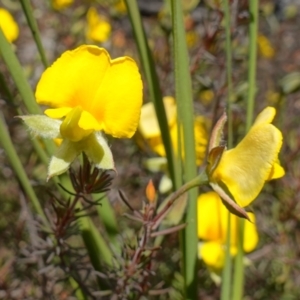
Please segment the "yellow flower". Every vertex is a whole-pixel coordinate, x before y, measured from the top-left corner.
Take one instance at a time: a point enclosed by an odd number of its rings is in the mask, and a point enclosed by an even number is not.
[[[126,14],[127,10],[126,4],[125,4],[124,0],[117,0],[114,4],[113,6],[114,10],[120,14]]]
[[[202,240],[199,244],[199,257],[205,262],[207,266],[216,271],[220,270],[224,265],[225,253],[227,236],[228,212],[224,205],[223,205],[219,196],[216,192],[211,191],[200,195],[197,201],[198,233],[198,237]],[[254,250],[258,242],[258,235],[255,223],[255,215],[249,212],[249,217],[252,222],[245,221],[243,247],[245,252],[250,252]],[[238,227],[239,221],[237,216],[230,214],[231,221],[230,244],[230,251],[232,256],[236,255],[238,242]]]
[[[129,57],[122,57],[112,60],[106,50],[95,46],[83,45],[72,51],[67,51],[59,58],[43,73],[36,89],[36,99],[39,104],[54,107],[45,111],[46,116],[27,116],[22,118],[33,132],[44,137],[53,138],[61,138],[64,140],[49,164],[49,177],[59,174],[67,170],[72,161],[83,151],[100,168],[113,168],[112,154],[106,141],[102,135],[101,131],[118,138],[130,138],[135,132],[138,124],[142,102],[142,84],[139,72],[135,61]]]
[[[102,16],[98,14],[96,8],[92,7],[88,10],[87,17],[87,21],[88,25],[87,29],[86,34],[87,39],[97,42],[104,42],[108,40],[111,33],[111,26]]]
[[[61,10],[71,5],[74,1],[75,0],[52,0],[52,7],[57,10]]]
[[[282,145],[282,133],[271,123],[277,111],[272,107],[267,107],[258,115],[253,125],[247,134],[235,148],[229,150],[223,149],[225,147],[214,147],[210,146],[207,171],[211,186],[219,193],[223,200],[227,203],[236,203],[239,207],[244,207],[250,204],[258,195],[262,189],[266,181],[282,177],[285,173],[278,160],[278,155]]]
[[[19,34],[19,29],[18,25],[15,21],[11,14],[6,10],[2,8],[0,8],[0,26],[4,34],[4,35],[9,42],[13,42],[14,41],[18,38]]]
[[[139,126],[139,130],[142,135],[146,140],[153,151],[159,155],[164,157],[166,156],[164,146],[161,138],[161,134],[155,112],[154,107],[152,103],[146,103],[142,108],[140,121]],[[195,137],[196,151],[197,165],[201,165],[203,161],[205,154],[208,139],[207,134],[206,125],[206,121],[203,117],[199,116],[194,119],[194,131]],[[175,101],[173,97],[163,97],[164,105],[167,117],[172,143],[175,150],[177,149],[178,139],[177,116],[177,109]]]
[[[275,51],[270,42],[268,38],[261,34],[260,35],[259,33],[257,43],[258,41],[258,47],[260,52],[262,56],[269,59],[274,57],[275,53]]]

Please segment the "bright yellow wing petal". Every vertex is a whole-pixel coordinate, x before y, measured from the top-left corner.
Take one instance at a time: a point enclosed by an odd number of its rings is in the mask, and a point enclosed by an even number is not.
[[[214,182],[222,181],[227,187],[239,206],[245,207],[256,198],[270,174],[277,157],[282,144],[282,134],[276,127],[271,124],[266,124],[264,125],[258,125],[254,126],[239,144],[234,148],[224,152],[220,161],[217,167],[211,176],[211,181]]]
[[[104,77],[98,90],[96,95],[93,100],[91,110],[87,110],[99,121],[100,119],[103,123],[103,130],[107,133],[118,138],[130,138],[135,133],[139,121],[142,102],[142,81],[136,63],[130,57],[123,57],[112,61],[111,67],[107,69]]]

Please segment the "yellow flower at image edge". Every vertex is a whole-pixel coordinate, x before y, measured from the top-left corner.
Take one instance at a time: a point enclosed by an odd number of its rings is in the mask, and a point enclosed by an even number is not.
[[[0,26],[4,34],[4,35],[9,42],[13,42],[14,41],[18,38],[19,34],[19,29],[18,25],[15,21],[12,15],[6,10],[2,8],[0,8]]]
[[[92,7],[88,10],[87,17],[87,25],[86,38],[96,42],[103,42],[107,41],[111,33],[111,26],[102,16],[98,14],[96,8]]]
[[[258,115],[253,125],[247,134],[243,139],[235,148],[228,150],[219,150],[223,147],[214,147],[210,146],[207,171],[210,183],[214,190],[219,193],[222,198],[227,204],[235,202],[239,207],[244,207],[250,204],[258,195],[262,189],[266,181],[282,177],[285,173],[278,160],[278,155],[282,145],[282,133],[271,123],[277,111],[272,107],[267,107]]]
[[[35,134],[49,138],[63,138],[62,143],[51,160],[48,172],[49,177],[60,174],[67,170],[71,163],[81,152],[85,152],[92,162],[99,168],[109,169],[114,167],[111,151],[105,139],[102,135],[102,131],[117,138],[130,138],[135,133],[139,120],[142,101],[142,83],[136,63],[130,57],[122,57],[111,60],[109,55],[105,49],[94,46],[83,45],[72,51],[67,51],[59,58],[43,73],[36,90],[36,99],[39,104],[47,105],[53,108],[45,110],[46,116],[22,116],[26,124]]]
[[[199,244],[199,256],[205,263],[209,267],[214,271],[218,271],[223,268],[224,264],[227,235],[228,216],[228,212],[224,205],[223,205],[219,196],[216,192],[211,191],[200,195],[197,201],[198,234],[199,239],[203,240]],[[245,252],[250,252],[254,250],[258,242],[258,235],[255,223],[255,214],[249,213],[250,222],[246,220],[244,227],[244,237],[243,248]],[[239,221],[237,216],[230,214],[231,222],[231,229],[230,236],[231,244],[230,251],[232,256],[235,256],[237,252],[238,238],[238,227]]]
[[[74,1],[75,0],[52,0],[52,7],[57,10],[61,10],[71,5]]]

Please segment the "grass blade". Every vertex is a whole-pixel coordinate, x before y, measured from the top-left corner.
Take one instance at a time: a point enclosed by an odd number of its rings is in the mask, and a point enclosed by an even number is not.
[[[178,111],[179,124],[182,124],[182,133],[183,149],[185,154],[183,163],[184,177],[185,183],[196,176],[196,160],[194,136],[194,123],[193,102],[191,81],[189,69],[189,62],[183,19],[183,11],[181,1],[175,0],[171,0],[171,6],[173,29],[173,43],[175,71],[176,96]],[[186,299],[197,299],[197,249],[198,245],[197,228],[197,199],[198,193],[196,188],[189,191],[189,198],[186,217],[187,226],[184,230],[183,244],[184,254],[184,274],[186,290]]]

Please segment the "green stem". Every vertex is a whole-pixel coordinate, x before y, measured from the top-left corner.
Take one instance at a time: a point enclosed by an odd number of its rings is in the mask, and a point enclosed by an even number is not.
[[[178,125],[180,129],[182,124],[182,138],[184,154],[183,165],[183,177],[186,182],[194,178],[197,174],[196,163],[195,143],[194,138],[194,124],[193,101],[192,87],[189,66],[189,57],[186,42],[186,38],[184,26],[183,15],[182,1],[175,0],[171,0],[171,6],[173,42],[175,86],[178,115]],[[197,273],[198,269],[197,265],[198,259],[197,210],[197,205],[198,189],[190,189],[188,195],[189,198],[188,203],[186,216],[185,220],[188,224],[183,232],[183,268],[185,283],[186,299],[197,299]]]
[[[35,193],[25,172],[18,155],[11,140],[5,121],[4,116],[0,112],[0,141],[13,168],[24,190],[31,202],[35,210],[39,215],[42,219],[45,225],[49,227],[48,222],[44,214],[43,210]]]
[[[48,66],[48,64],[44,50],[44,49],[41,42],[39,30],[35,19],[33,15],[33,10],[30,4],[29,0],[20,0],[22,7],[26,17],[27,21],[32,33],[34,39],[41,57],[41,59],[45,68],[49,67]]]
[[[231,31],[230,8],[228,0],[224,0],[223,3],[224,7],[226,40],[225,42],[226,56],[227,85],[227,100],[228,132],[228,148],[232,148],[233,144],[233,133],[232,102],[231,104],[233,92],[232,87],[232,56],[231,35]],[[230,299],[231,292],[232,270],[232,259],[230,251],[231,243],[231,223],[230,212],[228,212],[228,221],[227,225],[225,258],[225,262],[222,275],[221,300],[225,300]]]
[[[142,65],[148,85],[149,93],[150,98],[154,105],[161,133],[162,139],[165,149],[166,155],[168,162],[168,169],[173,183],[173,187],[175,190],[178,186],[178,179],[177,181],[178,174],[175,169],[174,159],[174,155],[170,136],[168,123],[163,102],[163,98],[155,68],[155,64],[148,44],[141,18],[137,4],[136,0],[125,0],[128,12],[133,29],[139,53]]]
[[[246,131],[249,130],[253,122],[253,116],[256,91],[256,79],[257,57],[257,42],[258,20],[258,0],[249,0],[249,5],[251,20],[249,27],[249,54],[248,77],[248,86],[249,88],[248,93],[247,110],[246,127]]]
[[[249,61],[248,86],[249,87],[248,94],[247,109],[246,128],[246,134],[251,126],[253,122],[254,107],[256,91],[256,78],[257,56],[257,42],[258,20],[258,0],[249,0],[249,5],[251,20],[249,28]],[[244,249],[243,251],[244,232],[245,220],[239,220],[239,226],[237,226],[238,230],[237,234],[238,238],[238,251],[237,255],[235,259],[235,264],[234,285],[233,300],[240,300],[243,298],[244,280]]]

